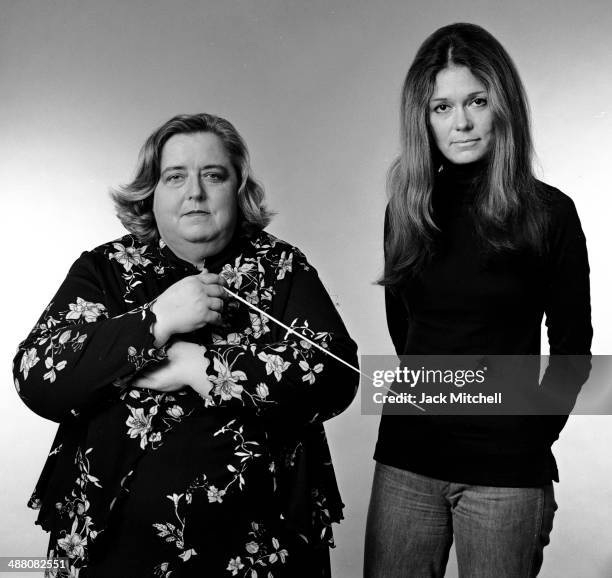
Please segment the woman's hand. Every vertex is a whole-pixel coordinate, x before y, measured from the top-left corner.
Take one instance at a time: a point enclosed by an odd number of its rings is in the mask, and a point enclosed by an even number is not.
[[[208,360],[204,355],[206,348],[200,345],[183,341],[177,341],[170,346],[167,351],[168,357],[166,361],[150,371],[146,371],[138,375],[130,384],[135,387],[150,389],[161,392],[170,392],[180,390],[187,386],[191,387],[203,397],[207,397],[212,386],[207,376]]]
[[[200,274],[187,277],[177,282],[171,286],[159,296],[151,308],[156,317],[156,321],[152,328],[152,332],[155,338],[155,345],[159,347],[166,343],[171,336],[175,334],[189,333],[208,324],[214,324],[218,325],[222,323],[221,315],[226,295],[223,288],[227,283],[223,277],[203,270]]]

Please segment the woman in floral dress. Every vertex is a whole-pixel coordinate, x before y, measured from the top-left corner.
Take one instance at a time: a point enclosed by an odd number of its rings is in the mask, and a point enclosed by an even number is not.
[[[305,340],[292,335],[242,303],[226,296],[225,287],[349,363],[356,365],[356,348],[312,266],[298,249],[263,231],[271,216],[264,207],[262,188],[252,179],[246,146],[234,127],[223,118],[202,114],[174,116],[145,141],[134,180],[113,193],[119,217],[130,234],[80,255],[29,336],[21,344],[14,363],[15,384],[24,402],[36,413],[61,424],[29,506],[40,509],[37,523],[50,533],[49,558],[68,558],[68,570],[57,573],[83,578],[222,576],[274,577],[329,576],[329,546],[333,545],[331,523],[341,520],[342,508],[322,423],[347,407],[355,393],[358,375]]]

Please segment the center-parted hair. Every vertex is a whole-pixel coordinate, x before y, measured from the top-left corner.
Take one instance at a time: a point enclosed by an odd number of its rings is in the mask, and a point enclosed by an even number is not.
[[[379,283],[393,287],[419,271],[433,255],[438,230],[434,221],[432,205],[432,193],[436,176],[442,164],[443,158],[436,145],[429,126],[429,102],[433,94],[437,73],[450,66],[465,66],[486,88],[493,117],[493,139],[474,209],[474,220],[477,232],[493,251],[507,251],[527,249],[542,253],[546,215],[532,168],[532,143],[529,112],[525,91],[514,63],[504,48],[489,32],[474,24],[456,23],[439,29],[426,39],[419,49],[408,71],[402,90],[400,128],[401,150],[389,169],[387,184],[389,199],[386,221],[385,272]]]
[[[250,235],[265,228],[271,219],[272,213],[266,208],[263,189],[253,176],[247,147],[245,142],[233,125],[222,117],[204,113],[190,115],[185,114],[175,116],[156,129],[146,140],[140,152],[135,176],[132,181],[111,191],[118,217],[127,230],[143,241],[156,240],[159,236],[153,212],[153,194],[160,178],[162,150],[165,144],[173,135],[207,132],[217,135],[221,140],[230,158],[240,184],[237,191],[239,214],[238,225],[244,234]]]

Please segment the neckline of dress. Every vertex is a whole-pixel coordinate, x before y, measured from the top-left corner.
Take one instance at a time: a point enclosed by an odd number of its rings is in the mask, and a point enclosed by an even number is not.
[[[238,255],[243,248],[247,240],[246,236],[236,231],[229,243],[219,253],[205,258],[202,268],[206,268],[210,272],[218,272],[222,265]],[[202,270],[189,262],[177,256],[172,250],[169,245],[160,238],[158,242],[158,247],[163,258],[174,264],[198,274]]]

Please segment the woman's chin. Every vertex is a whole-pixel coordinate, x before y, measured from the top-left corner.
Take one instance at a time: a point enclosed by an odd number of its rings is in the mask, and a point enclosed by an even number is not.
[[[183,227],[178,236],[182,241],[190,243],[210,243],[223,236],[220,232],[209,227],[196,226],[192,225],[193,226]]]
[[[447,158],[450,162],[457,165],[461,165],[473,163],[483,159],[485,153],[481,153],[478,151],[467,151],[457,154],[451,155],[451,158]]]

